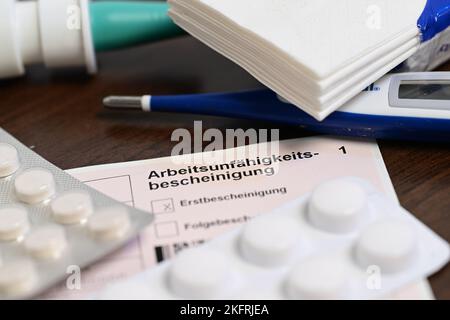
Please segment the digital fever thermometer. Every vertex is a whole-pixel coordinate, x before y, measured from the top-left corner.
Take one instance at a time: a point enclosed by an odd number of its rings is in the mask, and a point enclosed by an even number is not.
[[[222,93],[156,96],[147,95],[140,97],[111,96],[104,99],[105,106],[112,108],[128,108],[154,112],[176,112],[211,115],[269,121],[299,126],[306,129],[322,133],[338,135],[378,138],[435,141],[450,141],[450,72],[427,72],[423,73],[409,73],[389,74],[370,86],[340,109],[321,122],[316,120],[295,106],[286,102],[269,89],[231,93]]]

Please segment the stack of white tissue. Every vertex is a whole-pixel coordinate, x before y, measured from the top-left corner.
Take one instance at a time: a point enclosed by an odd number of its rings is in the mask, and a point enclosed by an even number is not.
[[[417,21],[425,6],[427,0],[169,0],[171,17],[178,25],[209,46],[241,66],[261,82],[276,92],[282,97],[316,118],[322,120],[368,86],[415,53],[420,43],[419,31]]]

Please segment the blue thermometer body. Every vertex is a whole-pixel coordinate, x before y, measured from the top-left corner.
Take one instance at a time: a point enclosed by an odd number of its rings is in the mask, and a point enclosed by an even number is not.
[[[172,112],[208,115],[268,121],[297,126],[309,130],[321,133],[336,135],[388,139],[438,141],[450,142],[450,73],[440,72],[411,73],[388,75],[372,85],[346,105],[322,121],[318,121],[295,106],[286,102],[275,93],[267,89],[243,92],[157,96],[140,96],[139,108],[145,111],[158,112]],[[109,97],[104,100],[105,105],[112,107],[136,107],[132,97]]]

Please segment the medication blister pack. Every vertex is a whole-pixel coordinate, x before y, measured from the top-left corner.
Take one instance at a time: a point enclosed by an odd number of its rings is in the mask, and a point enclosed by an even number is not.
[[[354,177],[343,177],[320,184],[309,194],[269,213],[258,216],[246,224],[202,246],[185,250],[174,258],[131,278],[109,286],[95,297],[103,299],[177,299],[181,298],[192,299],[362,299],[381,298],[392,291],[432,274],[445,265],[449,259],[449,245],[399,205],[379,194],[369,183]]]
[[[153,221],[151,214],[124,205],[87,186],[53,165],[22,144],[6,132],[0,128],[0,298],[27,298],[39,293],[66,277],[73,267],[82,268],[92,263],[121,246],[141,229]]]

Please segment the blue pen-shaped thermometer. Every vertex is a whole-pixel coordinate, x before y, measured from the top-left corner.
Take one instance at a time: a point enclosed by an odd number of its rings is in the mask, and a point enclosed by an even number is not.
[[[394,139],[438,141],[450,141],[450,72],[425,72],[414,73],[390,74],[376,82],[344,106],[323,121],[319,122],[292,104],[288,103],[271,91],[266,89],[233,93],[222,93],[156,96],[147,95],[138,97],[120,96],[109,96],[104,99],[104,105],[109,108],[120,108],[139,109],[149,112],[173,112],[199,114],[269,121],[293,125],[321,133],[349,136]]]

